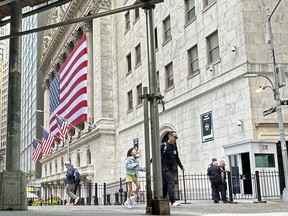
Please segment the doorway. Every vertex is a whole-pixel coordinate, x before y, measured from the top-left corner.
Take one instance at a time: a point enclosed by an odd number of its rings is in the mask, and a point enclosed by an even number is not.
[[[241,154],[242,170],[242,174],[241,178],[243,182],[244,195],[245,194],[252,194],[252,189],[251,172],[250,161],[249,152],[246,152]]]

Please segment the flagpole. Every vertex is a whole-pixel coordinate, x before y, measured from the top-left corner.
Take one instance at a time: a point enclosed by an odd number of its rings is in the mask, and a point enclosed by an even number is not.
[[[54,114],[63,121],[67,123],[68,125],[72,127],[80,133],[81,133],[81,130],[76,127],[73,125],[69,123],[68,124],[68,120],[64,118],[57,114]]]
[[[51,134],[49,130],[49,132],[41,125],[40,125],[42,128],[43,129],[48,133],[54,137],[55,137],[61,140],[61,138],[59,136]]]

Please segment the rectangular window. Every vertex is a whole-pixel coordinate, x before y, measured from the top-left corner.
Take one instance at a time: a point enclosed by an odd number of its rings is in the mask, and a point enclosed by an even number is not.
[[[189,71],[189,75],[191,75],[196,73],[200,70],[199,69],[198,52],[197,45],[188,50]]]
[[[141,48],[139,43],[135,48],[136,61],[134,62],[136,62],[136,66],[140,65],[141,63]]]
[[[140,8],[138,8],[134,10],[134,21],[138,20],[140,16],[139,9]]]
[[[132,69],[131,54],[130,52],[126,57],[127,67],[127,73],[131,73]]]
[[[172,62],[170,63],[169,64],[165,66],[166,78],[167,83],[166,86],[168,88],[172,86],[174,86],[173,70],[173,64]]]
[[[142,94],[142,83],[140,84],[136,87],[137,89],[137,105],[143,104],[142,103],[142,99],[140,97]]]
[[[219,49],[218,32],[216,31],[210,35],[206,38],[207,42],[208,52],[209,52],[208,57],[208,63],[212,63],[219,59],[220,57]]]
[[[130,12],[128,12],[130,11],[126,12],[125,17],[126,27],[126,31],[130,29]]]
[[[204,0],[204,8],[210,5],[214,2],[216,1],[214,0]]]
[[[133,99],[132,90],[127,93],[128,99],[128,111],[131,111],[133,108]]]
[[[185,0],[186,11],[187,15],[186,13],[187,17],[187,23],[193,19],[193,17],[194,19],[196,15],[195,12],[195,0]]]
[[[155,49],[158,49],[158,37],[157,28],[156,26],[154,30],[155,38]]]
[[[164,39],[163,41],[165,42],[170,39],[171,39],[171,27],[170,20],[170,16],[167,17],[167,18],[163,20],[163,25]]]
[[[255,167],[260,168],[266,168],[275,167],[275,161],[274,154],[255,154]]]

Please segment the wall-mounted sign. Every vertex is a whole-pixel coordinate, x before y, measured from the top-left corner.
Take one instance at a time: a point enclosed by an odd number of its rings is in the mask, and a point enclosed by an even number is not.
[[[213,126],[212,115],[212,111],[205,113],[200,116],[201,125],[202,139],[202,143],[214,140]]]

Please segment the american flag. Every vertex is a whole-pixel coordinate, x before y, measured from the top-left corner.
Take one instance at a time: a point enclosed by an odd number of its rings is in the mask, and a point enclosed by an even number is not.
[[[50,130],[51,134],[56,135],[60,135],[59,130],[57,126],[57,114],[61,119],[65,119],[66,123],[69,125],[75,126],[82,122],[87,120],[88,105],[87,100],[87,66],[88,62],[87,57],[87,48],[86,35],[84,35],[75,46],[73,50],[54,78],[51,84],[50,89]]]
[[[59,136],[60,138],[63,142],[64,143],[65,143],[67,134],[69,130],[69,129],[68,125],[65,120],[61,119],[57,116],[56,117],[57,123],[59,132]]]
[[[38,161],[40,157],[42,152],[41,143],[40,144],[37,140],[33,139],[32,145],[33,147],[32,155],[32,159],[35,163],[36,162]]]
[[[51,154],[51,149],[55,139],[53,135],[49,133],[44,129],[43,130],[42,139],[41,143],[42,141],[42,151],[43,155],[47,155]]]

